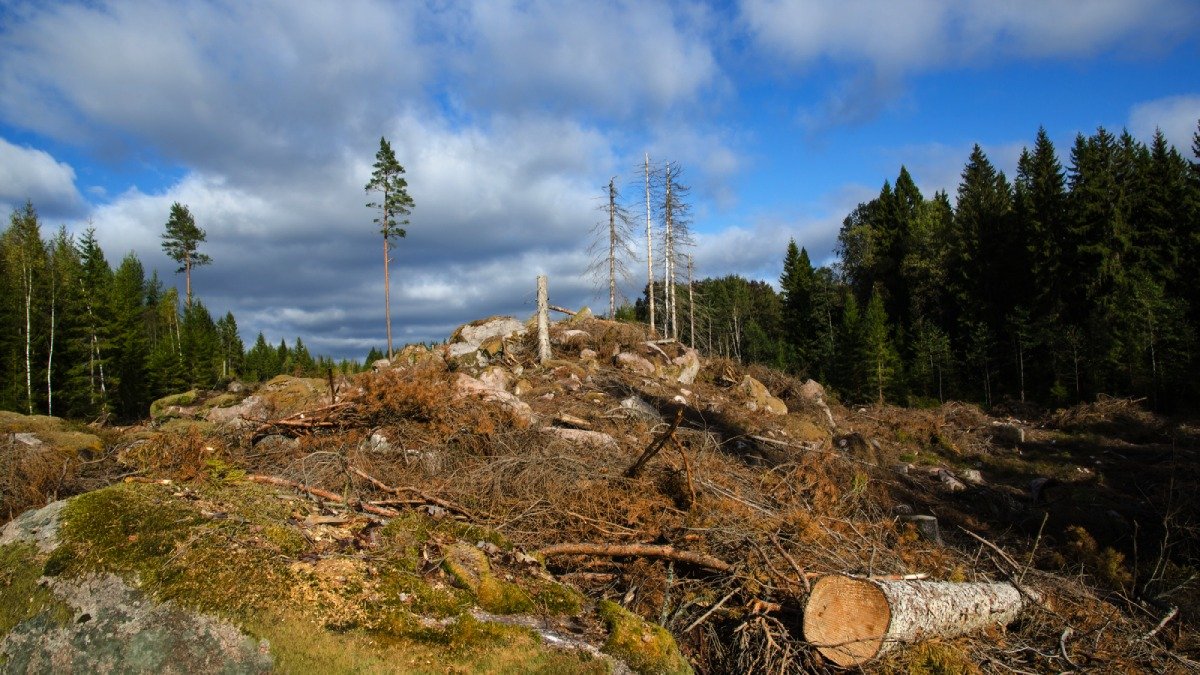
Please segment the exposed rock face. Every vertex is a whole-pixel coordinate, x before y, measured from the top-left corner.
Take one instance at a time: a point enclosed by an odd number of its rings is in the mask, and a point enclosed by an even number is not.
[[[219,672],[264,673],[274,669],[269,644],[243,634],[232,624],[213,617],[182,609],[170,602],[154,602],[113,574],[75,580],[54,579],[49,585],[55,596],[74,613],[74,620],[59,626],[51,622],[28,621],[17,626],[0,644],[0,652],[9,658],[5,668],[12,672],[162,672],[215,673]]]
[[[478,378],[480,382],[492,389],[501,392],[507,392],[512,388],[513,376],[511,372],[500,366],[493,365],[485,368],[480,374]]]
[[[700,358],[698,353],[695,349],[689,348],[685,348],[684,353],[670,362],[680,369],[675,379],[681,384],[688,385],[693,384],[700,370],[701,366]]]
[[[501,341],[509,337],[525,335],[525,325],[513,317],[495,317],[489,319],[464,325],[458,328],[452,336],[449,345],[449,356],[458,357],[478,351],[488,340]]]
[[[739,386],[740,390],[747,396],[746,407],[751,410],[768,412],[777,415],[786,415],[788,411],[786,404],[781,400],[770,393],[766,386],[753,377],[746,375]]]
[[[457,394],[462,397],[473,396],[486,400],[498,402],[508,408],[512,413],[515,419],[526,426],[533,422],[533,412],[529,405],[520,400],[517,396],[502,390],[497,390],[479,380],[464,373],[459,373],[455,381],[455,389]]]
[[[653,376],[656,371],[655,366],[647,359],[634,353],[626,352],[618,353],[614,360],[614,364],[621,369],[648,376]]]

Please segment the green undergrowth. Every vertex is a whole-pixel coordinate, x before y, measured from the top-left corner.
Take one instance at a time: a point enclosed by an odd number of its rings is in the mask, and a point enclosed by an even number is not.
[[[54,598],[36,582],[40,575],[67,578],[114,571],[151,596],[228,619],[253,636],[267,639],[277,666],[287,672],[607,672],[608,664],[584,653],[555,650],[526,628],[476,620],[469,612],[473,605],[493,614],[529,613],[578,614],[583,598],[571,589],[504,563],[494,568],[479,541],[501,547],[497,558],[511,561],[511,544],[495,533],[449,520],[436,521],[421,513],[407,512],[378,531],[377,544],[369,548],[347,544],[369,521],[356,518],[330,537],[303,525],[315,506],[306,501],[282,498],[275,490],[245,481],[219,467],[209,467],[209,480],[178,484],[121,484],[75,497],[60,514],[60,546],[51,555],[39,557],[31,546],[0,548],[0,629],[5,630],[54,606]],[[428,564],[443,557],[463,560],[462,566]]]

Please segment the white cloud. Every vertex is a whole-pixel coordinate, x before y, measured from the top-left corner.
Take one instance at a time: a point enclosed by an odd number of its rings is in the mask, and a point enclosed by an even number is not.
[[[1158,52],[1189,35],[1200,22],[1200,5],[1191,0],[1147,0],[1135,3],[1124,0],[1005,0],[910,0],[902,3],[883,0],[741,0],[740,19],[759,50],[792,68],[835,80],[822,104],[800,111],[801,122],[811,130],[869,121],[902,96],[905,78],[924,72],[993,64],[1003,61],[1044,58],[1082,58],[1107,50],[1140,53]]]
[[[15,145],[0,137],[0,208],[4,208],[4,215],[30,200],[43,216],[77,215],[83,207],[83,200],[75,184],[75,170],[67,163],[58,161],[47,152],[33,148]]]
[[[469,4],[463,15],[454,17],[466,51],[456,59],[455,66],[462,76],[462,84],[489,104],[511,109],[547,108],[554,110],[572,109],[590,114],[625,116],[637,111],[660,111],[680,102],[689,102],[720,78],[718,64],[709,44],[691,20],[695,14],[675,10],[668,4],[624,0],[613,3],[536,0],[525,2],[483,0]]]
[[[1141,141],[1149,143],[1156,129],[1160,129],[1168,141],[1185,157],[1191,157],[1193,138],[1200,120],[1200,94],[1193,94],[1169,97],[1145,102],[1134,106],[1129,115],[1129,128],[1131,133]]]
[[[1186,35],[1200,15],[1200,9],[1190,0],[1148,0],[1134,4],[1125,0],[1008,0],[912,0],[904,3],[875,0],[846,0],[834,3],[817,0],[743,0],[740,16],[760,46],[801,66],[825,60],[868,64],[878,72],[909,72],[920,69],[958,67],[964,59],[984,62],[998,58],[1063,57],[1084,56],[1116,46],[1150,50],[1160,47],[1162,41]]]

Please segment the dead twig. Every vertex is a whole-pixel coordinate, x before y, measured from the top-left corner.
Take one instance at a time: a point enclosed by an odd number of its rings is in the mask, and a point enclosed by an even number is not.
[[[347,501],[344,497],[330,491],[278,477],[258,474],[248,474],[246,479],[256,483],[280,486],[307,493],[313,496],[381,516],[391,518],[399,516],[399,512],[392,509],[356,500]]]
[[[655,545],[633,544],[626,545],[583,543],[563,543],[539,549],[538,553],[546,558],[565,555],[587,555],[609,557],[648,557],[686,563],[723,573],[731,572],[734,568],[731,564],[709,555],[688,551],[681,551],[670,545]]]
[[[690,624],[687,628],[684,629],[683,634],[686,634],[698,626],[719,609],[741,589],[739,587],[733,589],[716,603],[707,611]]]
[[[633,465],[628,468],[624,473],[625,478],[634,478],[638,476],[646,463],[657,454],[666,443],[670,440],[683,419],[683,408],[679,407],[671,424],[668,429],[651,443]]]
[[[1144,634],[1140,639],[1142,642],[1152,638],[1165,627],[1167,623],[1168,623],[1178,615],[1179,611],[1178,606],[1171,606],[1169,610],[1153,629]]]
[[[386,484],[371,476],[360,469],[353,466],[349,468],[350,472],[372,484],[376,488],[388,493],[398,495],[405,493],[416,495],[419,500],[425,504],[434,505],[458,514],[467,519],[475,519],[474,514],[468,509],[452,502],[428,494],[416,488],[404,486],[394,487]]]

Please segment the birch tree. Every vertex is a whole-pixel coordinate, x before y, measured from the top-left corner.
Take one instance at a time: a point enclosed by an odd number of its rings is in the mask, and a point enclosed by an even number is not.
[[[390,307],[390,252],[393,240],[407,236],[403,226],[409,224],[408,218],[415,203],[408,193],[404,167],[398,162],[388,141],[382,137],[371,177],[365,187],[366,192],[379,192],[379,200],[367,203],[368,208],[377,209],[381,214],[372,221],[379,224],[383,240],[384,275],[385,279],[385,314],[387,337],[388,359],[393,357],[393,346]]]
[[[34,413],[33,370],[35,315],[40,316],[40,299],[38,291],[46,265],[47,254],[40,235],[40,225],[37,213],[31,202],[27,201],[25,205],[12,213],[9,227],[0,243],[10,284],[15,292],[18,308],[18,329],[23,349],[24,406],[29,415]]]

